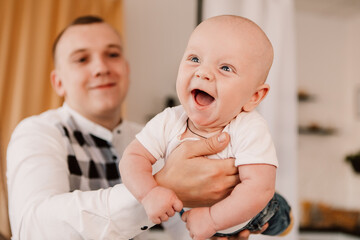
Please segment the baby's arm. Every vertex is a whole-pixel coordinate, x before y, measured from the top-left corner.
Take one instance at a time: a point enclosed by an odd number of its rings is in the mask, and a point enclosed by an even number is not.
[[[238,167],[239,171],[240,182],[228,197],[208,208],[195,208],[183,214],[183,219],[187,222],[187,226],[193,239],[201,240],[211,237],[215,232],[235,226],[244,222],[252,218],[263,209],[274,195],[275,189],[276,167],[268,164],[253,164],[249,165],[243,165]]]
[[[157,161],[137,139],[130,143],[124,152],[121,160],[119,166],[121,177],[123,182],[129,190],[135,197],[138,201],[142,203],[150,220],[156,224],[166,221],[175,214],[175,211],[181,211],[183,205],[172,190],[158,186],[152,174],[152,165]]]

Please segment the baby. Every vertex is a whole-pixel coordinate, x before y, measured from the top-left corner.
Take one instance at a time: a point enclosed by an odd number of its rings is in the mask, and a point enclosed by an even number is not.
[[[226,15],[214,17],[206,20],[196,27],[190,38],[179,68],[176,87],[181,106],[166,109],[151,120],[126,149],[120,163],[121,178],[130,191],[143,205],[151,221],[157,224],[167,220],[177,212],[181,212],[191,237],[198,240],[206,239],[212,236],[233,236],[245,228],[253,231],[259,230],[268,221],[270,226],[263,234],[276,235],[289,231],[290,219],[290,208],[282,197],[275,193],[276,170],[278,165],[275,149],[265,121],[255,109],[268,93],[270,87],[265,82],[273,60],[273,48],[265,33],[253,22],[243,17]],[[229,196],[210,207],[194,208],[183,212],[183,205],[172,190],[158,186],[152,175],[152,166],[158,159],[165,158],[183,141],[205,138],[227,131],[231,138],[230,145],[215,158],[234,158],[239,174],[240,182],[233,190]]]

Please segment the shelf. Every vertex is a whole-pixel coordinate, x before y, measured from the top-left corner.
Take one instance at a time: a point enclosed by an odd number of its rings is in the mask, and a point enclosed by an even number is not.
[[[303,91],[299,91],[297,97],[298,97],[298,101],[301,102],[308,102],[313,101],[315,100],[315,96],[313,95],[311,95]]]
[[[336,133],[336,130],[333,128],[327,128],[321,127],[315,124],[307,126],[299,126],[298,129],[298,133],[300,134],[315,135],[319,135],[323,136],[332,135]]]

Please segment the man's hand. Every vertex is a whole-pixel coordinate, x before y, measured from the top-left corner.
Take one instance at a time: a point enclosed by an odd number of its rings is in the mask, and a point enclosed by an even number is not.
[[[267,223],[262,227],[261,231],[256,232],[252,232],[252,233],[248,230],[244,230],[240,232],[238,236],[228,237],[212,237],[211,240],[248,240],[251,233],[252,234],[259,234],[265,231],[268,227],[268,223]]]
[[[231,192],[234,186],[239,183],[238,171],[234,164],[234,159],[209,159],[203,156],[215,154],[222,151],[228,145],[230,138],[226,132],[207,139],[196,141],[186,141],[176,148],[171,154],[165,164],[164,168],[155,175],[156,182],[162,186],[173,190],[186,207],[195,207],[210,206],[228,196]]]

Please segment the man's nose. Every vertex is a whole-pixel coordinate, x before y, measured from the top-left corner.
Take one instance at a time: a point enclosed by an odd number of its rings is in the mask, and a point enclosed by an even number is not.
[[[96,57],[95,59],[94,57],[93,68],[94,73],[93,71],[94,76],[101,76],[108,75],[110,73],[110,69],[108,65],[108,64],[104,58],[100,57]]]

